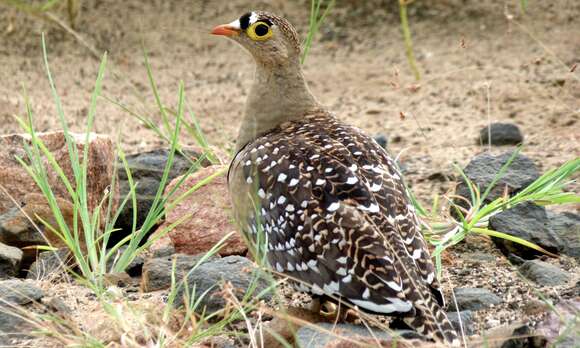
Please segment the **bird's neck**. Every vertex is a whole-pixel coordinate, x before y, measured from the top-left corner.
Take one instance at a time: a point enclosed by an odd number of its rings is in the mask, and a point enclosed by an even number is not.
[[[256,69],[254,81],[247,101],[245,113],[236,144],[236,150],[240,150],[243,146],[276,127],[285,122],[300,119],[312,111],[321,108],[319,104],[311,93],[305,80],[299,62],[283,66],[269,67],[258,64]]]

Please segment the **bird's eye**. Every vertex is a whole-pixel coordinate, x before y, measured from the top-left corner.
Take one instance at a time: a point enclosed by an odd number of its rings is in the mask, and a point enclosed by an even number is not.
[[[263,41],[269,39],[273,34],[272,28],[266,23],[264,22],[258,21],[250,26],[246,31],[247,34],[252,40],[257,41]]]

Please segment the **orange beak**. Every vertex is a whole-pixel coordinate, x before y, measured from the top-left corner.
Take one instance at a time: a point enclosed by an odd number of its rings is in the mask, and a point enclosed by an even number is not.
[[[239,35],[240,31],[239,29],[235,28],[228,24],[223,24],[225,25],[220,25],[215,27],[211,32],[211,34],[215,35],[219,35],[231,37],[232,36]]]

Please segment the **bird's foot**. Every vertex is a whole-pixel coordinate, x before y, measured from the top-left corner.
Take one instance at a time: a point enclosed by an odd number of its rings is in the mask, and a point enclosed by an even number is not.
[[[341,322],[352,322],[358,318],[357,312],[343,305],[337,305],[329,301],[325,301],[314,297],[309,308],[299,307],[290,307],[277,311],[273,313],[274,319],[264,325],[263,338],[263,347],[283,347],[281,340],[292,343],[294,339],[294,334],[302,327],[311,324],[316,324],[322,322],[328,322],[332,323]]]
[[[353,322],[360,318],[359,317],[358,312],[354,309],[348,307],[342,303],[337,304],[333,302],[327,301],[320,306],[320,315],[325,321],[332,322]]]

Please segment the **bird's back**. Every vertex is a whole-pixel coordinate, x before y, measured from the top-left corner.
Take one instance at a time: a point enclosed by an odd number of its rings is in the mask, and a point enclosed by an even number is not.
[[[235,214],[249,240],[255,242],[258,233],[263,232],[269,261],[273,269],[294,279],[301,290],[320,295],[325,294],[339,297],[367,311],[383,314],[394,314],[407,317],[406,322],[424,334],[451,341],[456,335],[441,308],[442,298],[426,244],[420,232],[420,223],[410,202],[400,173],[391,157],[372,139],[354,127],[343,124],[321,109],[298,120],[284,123],[258,138],[241,149],[232,162],[228,176]]]

